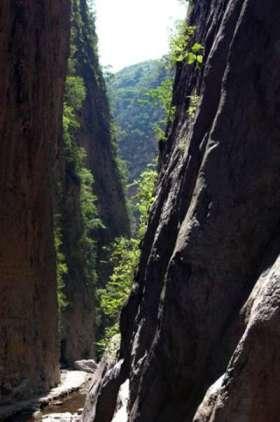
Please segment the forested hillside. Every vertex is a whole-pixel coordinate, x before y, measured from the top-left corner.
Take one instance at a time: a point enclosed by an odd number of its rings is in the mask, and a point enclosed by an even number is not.
[[[157,158],[158,150],[158,140],[156,134],[156,129],[159,124],[163,129],[165,125],[163,105],[152,96],[152,90],[157,89],[160,85],[166,81],[171,81],[171,70],[168,66],[167,60],[163,58],[160,60],[149,61],[128,67],[120,71],[115,74],[111,74],[107,79],[108,94],[110,99],[111,109],[115,125],[115,131],[118,149],[120,157],[127,164],[129,182],[132,182],[139,177],[142,171]]]

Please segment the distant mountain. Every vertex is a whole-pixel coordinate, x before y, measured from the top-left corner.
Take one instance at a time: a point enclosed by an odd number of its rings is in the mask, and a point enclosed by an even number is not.
[[[157,143],[154,133],[154,126],[163,118],[163,111],[155,104],[151,100],[147,94],[150,89],[158,87],[164,80],[170,77],[169,71],[166,68],[164,59],[143,62],[138,64],[127,67],[112,76],[108,81],[108,89],[111,105],[112,114],[117,127],[117,143],[120,156],[127,163],[130,182],[136,179],[147,165],[152,162],[157,155]]]

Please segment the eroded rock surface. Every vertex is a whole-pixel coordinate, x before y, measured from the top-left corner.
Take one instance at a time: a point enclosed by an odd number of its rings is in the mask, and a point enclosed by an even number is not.
[[[123,361],[121,371],[115,374],[114,382],[119,388],[128,377],[130,381],[129,422],[191,422],[209,387],[226,372],[221,391],[217,392],[204,419],[196,416],[197,421],[242,422],[274,422],[280,413],[280,403],[278,399],[279,326],[278,263],[274,264],[267,278],[267,286],[255,291],[252,310],[246,315],[244,306],[260,276],[277,257],[280,250],[278,235],[279,226],[280,194],[277,188],[280,174],[280,127],[279,106],[280,82],[279,78],[280,52],[280,8],[278,0],[195,0],[189,24],[196,26],[196,40],[205,45],[204,66],[201,70],[182,63],[178,65],[174,91],[175,119],[168,129],[169,137],[161,152],[161,171],[156,202],[152,210],[148,229],[144,242],[141,260],[133,291],[121,317],[122,340],[119,358]],[[200,96],[198,109],[193,120],[187,113],[190,97],[195,94]],[[83,421],[108,422],[112,420],[112,414],[103,417],[85,412]],[[116,409],[117,393],[109,404]],[[107,378],[105,373],[99,385]]]
[[[59,382],[57,327],[56,278],[52,230],[51,175],[56,152],[58,136],[61,132],[62,112],[62,103],[69,28],[69,0],[39,0],[34,1],[6,0],[0,3],[0,233],[0,294],[1,298],[0,317],[0,401],[16,400],[31,395],[39,389],[45,390]]]

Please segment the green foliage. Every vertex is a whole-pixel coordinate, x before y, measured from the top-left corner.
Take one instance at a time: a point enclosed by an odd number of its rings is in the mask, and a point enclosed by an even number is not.
[[[85,276],[86,282],[93,287],[96,279],[96,274],[95,270],[96,266],[96,243],[93,234],[98,228],[104,227],[100,218],[99,217],[96,205],[97,198],[93,190],[94,179],[90,170],[84,164],[78,173],[78,176],[80,180],[80,203],[81,223],[82,229],[78,245],[78,252]]]
[[[188,26],[185,22],[179,25],[176,36],[171,37],[170,48],[169,66],[166,66],[166,59],[157,63],[157,69],[155,74],[155,62],[147,62],[127,68],[115,75],[107,72],[107,80],[113,115],[117,121],[116,135],[119,150],[123,159],[130,163],[129,171],[130,181],[139,176],[137,183],[132,186],[136,193],[131,199],[133,206],[133,212],[137,225],[133,238],[129,239],[123,237],[116,239],[112,245],[111,260],[114,270],[105,288],[98,290],[98,296],[101,310],[106,317],[107,325],[104,336],[98,343],[100,353],[105,350],[111,338],[119,332],[118,322],[121,309],[127,299],[132,287],[135,272],[138,266],[140,257],[140,245],[147,228],[149,212],[154,200],[154,190],[157,173],[151,167],[144,171],[143,170],[151,160],[152,156],[149,151],[149,159],[138,164],[146,150],[151,145],[150,140],[154,137],[152,131],[156,130],[158,139],[164,140],[166,123],[173,120],[175,115],[175,109],[172,103],[172,88],[173,84],[172,75],[176,64],[183,62],[194,64],[198,67],[203,63],[203,45],[193,41],[195,33],[195,27]],[[191,96],[187,113],[192,119],[195,115],[199,100],[199,96],[195,93]],[[185,144],[181,143],[180,147],[183,152]]]
[[[111,106],[112,114],[116,124],[116,131],[117,149],[121,159],[126,162],[128,170],[128,179],[130,183],[137,179],[145,168],[156,158],[158,149],[154,131],[155,126],[164,119],[164,106],[156,100],[151,101],[148,94],[149,90],[156,88],[164,81],[171,79],[171,70],[166,68],[166,64],[164,59],[160,60],[149,61],[128,67],[113,75],[107,71],[106,76],[108,92]]]
[[[199,67],[203,62],[203,57],[204,47],[200,43],[196,42],[192,45],[192,40],[194,36],[195,32],[195,26],[190,26],[184,21],[180,21],[177,26],[175,34],[172,35],[170,41],[170,58],[171,64],[175,65],[176,63],[185,62],[189,64],[197,64]]]
[[[105,289],[100,289],[98,292],[101,310],[106,317],[107,324],[103,338],[98,343],[99,351],[104,351],[110,340],[113,336],[119,332],[118,321],[121,309],[128,297],[131,289],[135,270],[136,270],[139,260],[140,252],[139,243],[139,239],[129,239],[121,237],[116,239],[112,246],[111,262],[114,268],[114,270]]]
[[[117,166],[121,181],[125,193],[127,196],[127,192],[129,181],[129,176],[127,162],[119,157],[119,155],[117,155],[115,160]]]
[[[91,172],[87,167],[86,161],[87,157],[86,151],[82,147],[78,146],[75,140],[75,133],[79,126],[77,116],[74,112],[71,115],[69,120],[69,110],[72,108],[65,104],[64,114],[64,134],[66,167],[79,185],[79,189],[80,193],[79,198],[80,215],[81,231],[78,245],[73,245],[73,248],[78,248],[79,254],[82,258],[84,268],[84,272],[88,274],[88,278],[93,277],[93,273],[88,269],[95,266],[94,262],[95,256],[95,243],[93,239],[92,232],[97,229],[103,226],[98,214],[96,205],[97,199],[94,193],[94,178]],[[67,120],[65,118],[66,113],[67,115]]]
[[[109,342],[112,337],[119,332],[118,321],[121,309],[128,297],[132,287],[134,275],[138,265],[140,256],[140,244],[144,236],[147,227],[149,211],[154,201],[154,195],[157,172],[152,169],[147,169],[141,175],[137,183],[138,187],[135,200],[137,213],[139,214],[139,224],[134,238],[127,239],[123,237],[116,239],[112,246],[111,261],[114,269],[109,281],[104,289],[100,289],[98,293],[101,310],[107,318],[107,326],[104,337],[99,341],[98,346],[101,352],[104,351]]]
[[[170,111],[170,105],[172,97],[172,88],[173,84],[171,79],[166,79],[158,86],[149,90],[148,92],[148,96],[152,99],[157,106],[163,108],[165,115],[168,116]]]
[[[194,118],[199,104],[200,98],[200,96],[195,93],[197,92],[195,92],[190,96],[189,97],[189,106],[187,111],[187,115],[192,119]]]
[[[191,64],[196,63],[200,66],[203,62],[203,54],[204,48],[201,44],[197,43],[196,43],[191,46],[190,51],[186,52],[186,54],[184,60],[186,60],[188,64]]]
[[[174,119],[175,111],[175,107],[172,106],[172,92],[173,82],[171,78],[163,81],[160,85],[155,88],[150,89],[147,93],[149,100],[153,102],[155,105],[163,110],[163,114],[162,119],[160,119],[154,127],[154,132],[157,140],[160,141],[166,140],[165,129],[168,121],[172,121]]]
[[[96,199],[93,193],[94,178],[91,172],[86,165],[86,151],[77,144],[75,136],[78,129],[80,128],[79,113],[85,99],[86,91],[83,81],[80,77],[74,76],[68,76],[66,80],[65,98],[64,107],[63,122],[66,163],[72,167],[72,169],[78,178],[80,183],[80,191],[81,213],[82,219],[85,227],[89,231],[98,226],[100,220],[96,217],[97,213],[97,210],[95,205]]]
[[[88,232],[101,226],[101,222],[98,216],[97,210],[95,202],[96,202],[96,198],[93,192],[93,187],[94,179],[92,174],[90,170],[85,167],[81,167],[80,171],[79,171],[78,175],[80,179],[80,194],[81,212],[81,216],[84,226]]]
[[[54,242],[55,246],[56,258],[56,267],[57,289],[57,297],[59,309],[61,311],[67,306],[67,302],[66,297],[64,291],[64,276],[68,273],[68,269],[65,257],[62,250],[62,237],[61,230],[58,223],[59,216],[56,216],[55,221]]]
[[[63,133],[65,148],[66,159],[68,163],[71,163],[73,167],[73,171],[77,173],[80,169],[82,165],[83,157],[84,152],[81,152],[80,148],[77,144],[75,138],[75,132],[79,129],[80,125],[79,116],[79,112],[82,106],[85,99],[85,88],[83,80],[79,77],[75,76],[69,76],[66,78],[65,95],[64,103],[63,122]]]
[[[66,78],[65,87],[65,103],[70,107],[76,112],[78,112],[81,108],[85,99],[86,95],[86,91],[85,86],[83,81],[80,77],[76,76],[69,76]]]
[[[165,130],[168,121],[172,122],[175,115],[175,109],[172,104],[172,92],[174,68],[177,63],[184,62],[202,67],[204,47],[197,42],[193,41],[195,34],[195,27],[187,25],[185,21],[179,23],[170,39],[170,51],[169,56],[157,61],[149,61],[128,67],[113,75],[109,68],[105,69],[108,92],[110,99],[112,114],[118,128],[116,137],[117,141],[117,146],[121,159],[127,163],[129,180],[130,183],[139,177],[142,171],[157,156],[157,145],[156,140],[166,140]]]
[[[74,266],[82,272],[84,282],[90,286],[94,284],[96,277],[95,271],[96,263],[96,245],[93,235],[93,231],[103,226],[98,215],[96,204],[96,196],[94,193],[94,178],[86,163],[87,159],[86,151],[78,145],[76,137],[80,126],[80,111],[86,98],[86,91],[84,83],[80,77],[73,75],[69,75],[66,80],[64,103],[63,124],[64,151],[66,170],[71,176],[72,183],[78,186],[79,192],[79,227],[72,228],[70,225],[73,217],[71,212],[76,212],[76,209],[69,210],[64,208],[65,204],[61,204],[63,219],[68,221],[68,225],[61,221],[61,216],[56,226],[55,237],[57,268],[58,300],[62,312],[66,306],[72,306],[67,299],[64,280],[69,268]],[[63,253],[63,249],[65,237],[69,237],[69,230],[75,230],[77,242],[69,247],[67,257]]]
[[[142,240],[146,231],[147,226],[148,222],[149,212],[154,201],[155,197],[154,198],[155,190],[155,185],[157,177],[157,172],[152,168],[147,168],[140,176],[137,183],[138,188],[135,197],[135,204],[136,211],[139,215],[138,221],[138,227],[136,233],[136,238]]]
[[[204,47],[196,41],[193,45],[191,41],[195,33],[195,27],[187,25],[185,21],[180,21],[177,26],[175,33],[170,37],[170,51],[167,60],[172,69],[178,62],[185,62],[199,66],[203,63],[203,57]],[[175,108],[172,104],[172,93],[173,81],[171,77],[164,80],[157,86],[149,90],[147,94],[149,98],[155,105],[163,110],[163,114],[161,119],[157,121],[154,127],[154,131],[156,138],[160,141],[166,141],[166,133],[165,131],[167,123],[173,121],[175,116]],[[196,98],[194,96],[189,111],[193,114],[195,110],[196,103],[195,105]]]
[[[120,237],[113,243],[111,261],[114,267],[114,271],[105,290],[101,290],[101,305],[105,315],[115,320],[118,318],[120,310],[124,303],[124,299],[128,297],[131,287],[131,282],[133,278],[134,272],[139,260],[139,239],[129,239],[122,237]]]
[[[79,127],[79,121],[77,114],[83,103],[85,96],[85,88],[81,79],[77,77],[69,76],[66,79],[63,118],[63,137],[64,143],[63,147],[66,161],[70,161],[73,167],[80,168],[81,157],[79,155],[79,147],[75,144],[74,137],[75,132]],[[64,279],[68,272],[68,267],[66,258],[63,249],[63,207],[61,199],[63,194],[61,184],[59,182],[57,188],[58,188],[59,204],[56,214],[54,217],[54,239],[56,256],[57,296],[60,313],[67,307],[68,303],[65,292],[65,284]]]

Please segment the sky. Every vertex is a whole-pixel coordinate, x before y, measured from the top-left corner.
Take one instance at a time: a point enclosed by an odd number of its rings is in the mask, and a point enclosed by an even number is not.
[[[186,6],[178,0],[95,0],[97,33],[99,38],[99,51],[101,64],[104,66],[112,65],[112,71],[117,71],[124,67],[150,59],[160,58],[168,52],[168,42],[170,31],[175,24],[176,20],[184,18],[186,14]]]

